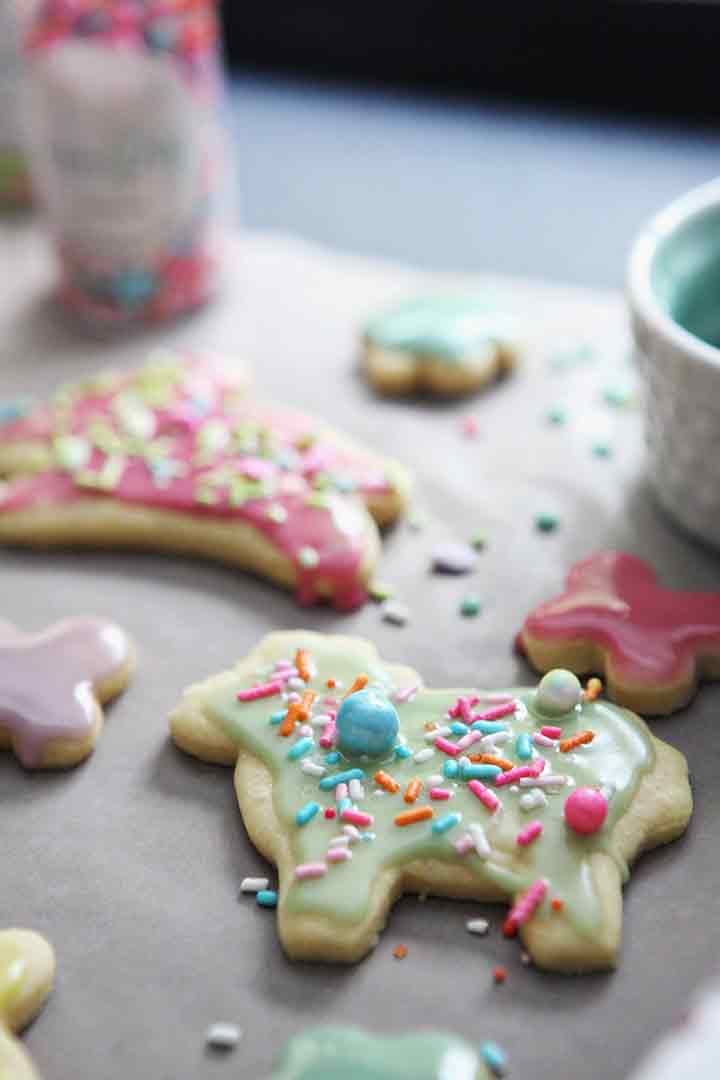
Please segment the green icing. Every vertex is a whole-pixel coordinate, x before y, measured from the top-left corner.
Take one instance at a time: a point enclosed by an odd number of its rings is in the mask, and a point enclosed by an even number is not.
[[[553,722],[561,724],[564,738],[589,728],[596,733],[593,741],[568,754],[555,749],[537,751],[547,759],[546,773],[560,773],[570,778],[564,787],[545,790],[548,804],[528,812],[519,807],[520,792],[486,782],[502,801],[502,810],[492,816],[461,780],[442,780],[455,794],[448,802],[431,802],[427,796],[429,775],[441,773],[447,756],[438,749],[423,765],[409,759],[343,759],[328,768],[328,775],[356,766],[366,770],[365,798],[357,807],[374,815],[374,825],[362,831],[375,837],[354,844],[352,861],[329,866],[324,878],[290,882],[280,899],[289,912],[320,913],[349,923],[361,920],[367,909],[370,883],[383,867],[428,858],[458,863],[476,873],[479,885],[493,884],[511,896],[542,876],[550,882],[548,898],[561,897],[567,914],[579,932],[591,935],[601,916],[590,873],[589,857],[598,850],[609,853],[625,877],[628,871],[609,840],[614,826],[628,809],[643,775],[653,767],[654,753],[648,731],[631,713],[603,701],[594,701]],[[298,809],[312,799],[324,807],[335,805],[333,792],[319,790],[318,779],[303,772],[300,763],[286,758],[292,740],[278,735],[278,727],[268,722],[278,707],[278,697],[243,704],[236,700],[237,691],[257,680],[249,679],[217,692],[209,703],[210,712],[241,747],[262,761],[275,777],[273,793],[276,814],[289,832],[297,864],[324,860],[330,839],[341,832],[341,823],[318,814],[310,824],[298,828],[294,821]],[[322,712],[326,681],[330,676],[349,686],[360,671],[367,672],[371,684],[389,693],[394,689],[385,667],[359,648],[355,655],[329,637],[321,647],[310,646],[318,674],[308,685],[318,692],[316,712]],[[400,737],[414,753],[429,746],[424,737],[427,722],[444,723],[445,714],[459,696],[473,691],[421,689],[410,703],[399,704]],[[605,785],[614,786],[605,827],[593,836],[579,837],[566,827],[563,815],[564,802],[572,787]],[[451,812],[462,813],[462,823],[442,835],[433,834],[430,820],[400,828],[393,823],[396,815],[408,809],[402,798],[406,785],[415,776],[423,780],[423,792],[415,806],[431,804],[436,820]],[[548,718],[531,714],[534,689],[510,690],[527,707],[504,719],[513,736],[496,753],[521,765],[513,750],[518,733],[538,731]],[[473,822],[483,824],[493,852],[485,862],[472,852],[461,857],[452,846]],[[535,817],[544,823],[544,834],[526,848],[516,845],[517,833]],[[376,795],[372,774],[381,767],[401,784],[399,793]],[[325,752],[319,747],[305,759],[324,764]],[[475,745],[466,753],[488,750]]]
[[[308,1030],[290,1041],[271,1080],[338,1080],[339,1076],[358,1080],[471,1080],[485,1080],[490,1074],[470,1045],[455,1036],[433,1032],[424,1032],[392,1038],[375,1038],[356,1028],[328,1027]]]
[[[472,350],[507,336],[509,329],[507,316],[497,311],[488,300],[465,296],[423,297],[409,301],[370,320],[365,329],[366,337],[385,350],[406,352],[436,357],[449,361],[460,361]]]

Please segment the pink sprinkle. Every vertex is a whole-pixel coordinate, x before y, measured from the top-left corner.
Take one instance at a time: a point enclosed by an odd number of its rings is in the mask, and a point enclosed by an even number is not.
[[[336,863],[352,859],[352,852],[347,848],[338,846],[328,850],[326,857],[327,861],[331,863]]]
[[[298,865],[295,869],[295,875],[296,879],[300,880],[323,877],[327,871],[327,865],[323,862],[317,862]]]
[[[472,837],[468,834],[465,835],[453,843],[454,848],[459,855],[464,855],[474,848],[474,843]]]
[[[479,426],[475,417],[468,415],[462,420],[462,430],[465,437],[472,438],[476,437],[479,433]]]
[[[335,720],[331,718],[325,726],[319,740],[320,746],[324,748],[331,748],[334,744],[336,733],[336,727]]]
[[[444,789],[439,787],[434,787],[430,789],[429,794],[431,799],[440,800],[446,800],[450,798],[452,793],[448,789]]]
[[[480,740],[484,737],[481,731],[475,730],[471,730],[458,741],[457,746],[459,750],[464,750],[471,746],[474,743]]]
[[[551,739],[559,739],[562,734],[562,728],[555,726],[545,725],[540,730],[541,734]]]
[[[335,808],[331,807],[327,807],[324,812],[324,817],[329,820],[333,820],[336,816],[336,812]]]
[[[505,926],[513,931],[526,922],[542,902],[546,894],[548,886],[544,879],[539,879],[533,883],[525,894],[512,908],[505,922]]]
[[[539,732],[535,732],[532,737],[533,744],[538,747],[547,748],[551,748],[555,746],[555,740]]]
[[[496,776],[494,782],[496,786],[503,786],[511,784],[524,777],[534,776],[538,775],[531,766],[519,766],[501,773]]]
[[[543,772],[546,766],[546,760],[540,756],[534,760],[530,766],[531,772],[532,775],[537,777]]]
[[[251,702],[264,698],[273,696],[279,693],[283,687],[282,681],[278,679],[273,680],[241,691],[237,693],[237,700],[244,703]]]
[[[469,789],[485,806],[489,811],[494,812],[500,805],[500,801],[494,793],[477,779],[472,779],[467,785]]]
[[[335,799],[337,803],[344,799],[348,798],[349,794],[349,789],[347,783],[341,782],[336,785],[335,790]]]
[[[539,820],[534,820],[527,825],[517,836],[516,841],[519,846],[527,846],[542,834],[544,830],[543,824]]]
[[[460,751],[458,745],[452,743],[442,736],[438,736],[434,744],[436,748],[453,757],[457,757]]]
[[[497,705],[490,709],[478,714],[471,716],[471,722],[480,721],[493,721],[516,712],[517,702],[513,699],[502,704]]]
[[[313,729],[311,725],[306,724],[302,724],[298,730],[298,734],[303,737],[311,737],[313,734]]]
[[[476,695],[469,697],[459,697],[453,706],[448,711],[449,718],[460,718],[465,722],[469,722],[471,717],[471,712],[472,708],[479,700]]]
[[[323,705],[328,707],[333,708],[338,705],[337,698],[331,695],[326,695],[323,699]]]
[[[277,472],[277,467],[275,463],[262,458],[248,457],[242,459],[241,467],[241,471],[243,475],[252,480],[261,480]]]
[[[341,815],[342,820],[359,827],[366,827],[374,824],[374,818],[371,814],[352,808],[346,808]]]
[[[410,702],[416,695],[420,685],[415,685],[406,687],[397,691],[394,696],[394,701],[397,703],[402,704]]]

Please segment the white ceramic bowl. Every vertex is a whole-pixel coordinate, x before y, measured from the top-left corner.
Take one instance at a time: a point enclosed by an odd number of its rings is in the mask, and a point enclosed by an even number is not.
[[[711,544],[720,546],[720,179],[687,193],[658,214],[638,236],[631,253],[628,276],[628,294],[638,362],[643,379],[646,435],[650,476],[662,506],[689,530]]]

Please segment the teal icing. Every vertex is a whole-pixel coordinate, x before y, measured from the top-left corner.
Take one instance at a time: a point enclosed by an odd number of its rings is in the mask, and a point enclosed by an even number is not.
[[[292,1039],[285,1049],[272,1076],[272,1080],[398,1080],[484,1080],[491,1075],[473,1048],[463,1040],[455,1036],[439,1032],[422,1032],[394,1037],[374,1037],[357,1028],[349,1027],[326,1027],[310,1029]]]
[[[370,885],[381,869],[428,858],[461,865],[477,876],[480,895],[483,884],[495,886],[510,898],[543,876],[551,883],[548,898],[560,896],[566,913],[579,933],[591,935],[600,922],[600,911],[590,870],[590,856],[600,850],[614,859],[624,878],[628,870],[612,844],[612,830],[630,805],[643,775],[653,767],[654,752],[648,730],[634,715],[603,700],[585,702],[560,719],[564,738],[590,727],[596,733],[593,742],[570,753],[542,749],[548,763],[545,771],[566,774],[569,783],[555,792],[546,789],[548,804],[529,815],[519,807],[519,795],[506,786],[493,789],[503,804],[502,812],[491,816],[459,778],[444,781],[454,794],[449,803],[434,804],[435,820],[449,813],[461,813],[463,822],[442,835],[432,831],[432,820],[399,829],[394,823],[395,816],[408,808],[401,797],[407,783],[417,776],[424,781],[424,793],[417,805],[426,803],[427,776],[439,772],[448,759],[439,750],[424,764],[390,753],[386,759],[340,758],[327,775],[353,768],[364,768],[366,795],[358,807],[374,816],[374,842],[354,846],[352,861],[330,867],[324,878],[286,882],[281,889],[281,902],[290,912],[324,914],[339,922],[353,923],[362,919],[368,908]],[[287,761],[288,742],[271,722],[278,700],[238,703],[239,681],[216,692],[208,704],[210,712],[241,747],[264,763],[274,776],[273,797],[276,815],[288,832],[296,863],[323,861],[330,839],[341,831],[338,823],[318,814],[310,824],[300,828],[295,825],[296,812],[309,801],[317,801],[322,807],[335,806],[334,792],[321,790],[317,779],[301,771],[300,762]],[[329,676],[349,686],[360,671],[368,673],[370,686],[392,693],[391,679],[380,661],[368,661],[367,651],[349,652],[347,638],[339,645],[331,638],[311,648],[318,675],[309,683],[321,699]],[[428,746],[424,738],[428,722],[440,723],[459,695],[473,691],[421,689],[411,702],[399,705],[400,733],[413,753]],[[614,787],[604,828],[591,836],[579,836],[566,828],[563,812],[565,798],[573,786],[599,786],[605,783]],[[514,737],[537,730],[542,723],[532,710],[535,689],[509,691],[526,705],[507,720],[513,737],[502,748],[503,755],[522,765],[513,754]],[[453,844],[473,821],[483,825],[493,853],[485,862],[472,852],[460,857]],[[388,771],[401,786],[398,794],[375,795],[372,775],[378,767]],[[517,833],[535,816],[543,822],[544,834],[528,847],[520,849],[516,843]],[[311,760],[324,763],[324,753],[318,748]],[[301,634],[296,645],[304,648]]]
[[[510,329],[508,316],[498,311],[489,300],[477,297],[448,295],[413,299],[374,317],[366,324],[365,333],[367,340],[386,350],[405,352],[435,357],[448,361],[460,361],[475,349],[507,337]]]

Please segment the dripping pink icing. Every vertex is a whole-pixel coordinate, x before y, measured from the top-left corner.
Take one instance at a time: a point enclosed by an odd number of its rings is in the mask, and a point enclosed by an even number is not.
[[[178,468],[178,475],[155,474],[140,452],[126,453],[123,473],[109,492],[80,486],[72,473],[56,469],[12,482],[0,499],[0,513],[24,510],[38,504],[61,503],[90,498],[109,498],[212,518],[237,518],[252,525],[293,562],[297,577],[297,598],[306,605],[318,600],[318,581],[330,583],[334,605],[343,611],[357,606],[367,598],[360,578],[366,538],[366,517],[361,507],[347,495],[348,489],[366,496],[392,490],[376,458],[346,449],[323,437],[308,416],[237,397],[238,381],[210,363],[190,359],[176,365],[182,376],[168,405],[151,408],[156,432],[144,442],[170,440],[163,464]],[[122,436],[122,422],[112,409],[120,394],[132,391],[137,371],[117,378],[109,390],[92,390],[74,397],[65,431],[85,439],[93,421],[101,420]],[[277,452],[271,457],[260,457],[256,447],[248,451],[231,448],[207,450],[198,462],[199,440],[208,421],[222,424],[230,431],[250,425],[270,431]],[[35,438],[51,443],[54,422],[50,410],[44,409],[1,431],[0,442]],[[249,489],[239,506],[232,500],[229,484],[214,486],[211,505],[198,500],[198,485],[222,468],[233,480],[265,485],[263,491]],[[107,461],[106,453],[95,445],[85,469],[95,472]],[[321,494],[316,489],[320,473],[327,473],[330,481]],[[320,497],[324,505],[313,503]]]
[[[696,658],[720,650],[720,594],[672,590],[659,586],[653,569],[641,559],[623,552],[605,551],[593,555],[574,565],[567,578],[565,591],[558,597],[539,606],[526,618],[521,636],[550,641],[591,641],[606,650],[615,669],[624,673],[633,683],[652,686],[658,682],[673,681],[691,668]]]
[[[65,619],[37,635],[25,635],[7,623],[0,623],[0,728],[9,733],[18,757],[26,767],[39,765],[44,746],[57,739],[81,740],[88,736],[95,721],[97,706],[92,687],[119,673],[129,662],[129,642],[123,631],[112,623],[89,617]]]

